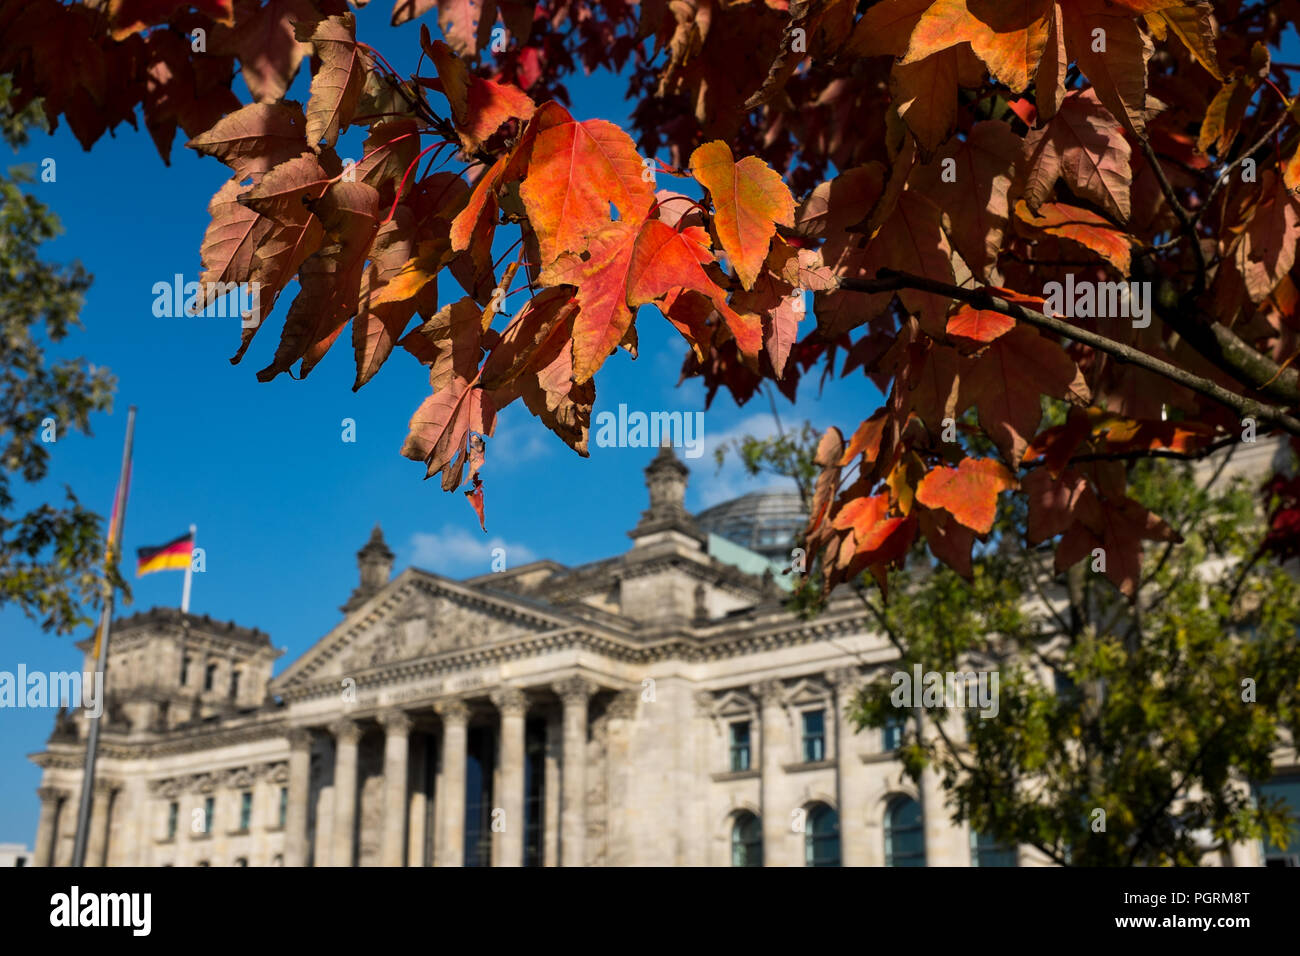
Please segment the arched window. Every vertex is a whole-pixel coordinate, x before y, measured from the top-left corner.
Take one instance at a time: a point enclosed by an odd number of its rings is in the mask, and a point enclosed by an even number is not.
[[[826,804],[816,804],[808,811],[805,840],[805,858],[807,866],[840,866],[840,843],[838,813]]]
[[[735,817],[731,833],[732,867],[758,867],[763,866],[761,822],[755,814],[745,811]]]
[[[908,797],[899,797],[890,804],[885,814],[885,841],[886,865],[900,867],[907,866],[926,866],[922,811],[918,802]]]

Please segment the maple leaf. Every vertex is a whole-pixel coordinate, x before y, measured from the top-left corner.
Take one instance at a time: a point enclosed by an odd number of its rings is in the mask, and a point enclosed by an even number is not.
[[[794,200],[780,176],[760,159],[750,156],[736,162],[726,142],[716,141],[699,146],[691,155],[690,168],[697,181],[707,189],[715,207],[713,226],[719,240],[744,288],[752,289],[762,263],[766,257],[777,224],[793,227]]]
[[[927,472],[916,488],[916,501],[933,510],[943,509],[953,516],[959,523],[980,535],[986,535],[992,530],[998,493],[1018,487],[1018,482],[1002,463],[994,459],[977,459],[968,457],[963,459],[957,468],[937,468]]]
[[[355,114],[363,90],[368,64],[355,39],[355,20],[351,12],[336,16],[332,16],[314,24],[310,22],[297,24],[295,34],[298,40],[310,43],[321,65],[312,80],[306,113],[308,143],[315,150],[322,141],[329,146],[334,145],[341,130],[347,128]]]
[[[241,74],[255,100],[262,103],[275,103],[283,98],[297,73],[303,58],[311,53],[311,46],[296,37],[295,23],[316,23],[323,17],[310,0],[269,0],[261,6],[254,0],[236,0],[236,23],[231,27],[214,28],[210,44],[212,51],[237,56],[241,66]]]
[[[647,220],[638,233],[628,268],[627,303],[632,307],[648,304],[675,291],[687,289],[706,295],[721,315],[746,360],[756,365],[758,352],[762,344],[761,321],[755,316],[738,314],[728,303],[724,292],[704,270],[703,265],[713,261],[706,232],[699,227],[688,227],[679,232],[657,220]]]
[[[330,242],[304,261],[300,271],[301,288],[286,316],[280,342],[270,365],[257,373],[258,381],[269,381],[301,359],[299,376],[304,378],[320,360],[338,337],[344,325],[357,312],[359,292],[365,261],[378,226],[378,193],[373,187],[363,183],[333,182],[315,205]]]
[[[424,45],[435,65],[443,92],[451,107],[453,122],[467,152],[473,153],[504,123],[510,119],[529,120],[535,113],[535,104],[526,94],[513,85],[494,82],[470,74],[468,67],[443,41],[432,41]],[[422,37],[427,37],[427,30],[422,27]]]
[[[653,177],[643,177],[644,166],[630,137],[614,124],[599,120],[576,121],[559,105],[551,101],[540,106],[530,125],[532,143],[527,175],[520,186],[520,194],[539,243],[543,267],[552,262],[564,251],[581,251],[584,237],[610,220],[609,209],[611,202],[618,210],[620,219],[638,222],[646,216],[654,199]]]
[[[1030,440],[1037,431],[1042,418],[1041,395],[1084,403],[1090,398],[1089,391],[1076,365],[1058,344],[1042,336],[1030,326],[1018,326],[993,341],[979,359],[971,362],[962,372],[957,403],[958,410],[977,406],[980,425],[998,447],[1005,461],[1013,468],[1018,467]]]
[[[1248,225],[1235,243],[1234,264],[1244,280],[1247,292],[1253,302],[1263,301],[1294,265],[1297,242],[1300,238],[1300,205],[1287,187],[1284,178],[1269,170],[1260,186],[1260,198]]]
[[[1042,203],[1036,214],[1029,209],[1024,200],[1019,200],[1015,211],[1019,219],[1048,234],[1070,240],[1096,253],[1116,267],[1122,274],[1127,275],[1130,267],[1130,245],[1128,236],[1118,230],[1103,217],[1089,210],[1060,203]]]
[[[541,282],[545,285],[569,284],[576,287],[576,299],[579,309],[573,325],[573,373],[575,382],[580,384],[589,380],[629,332],[634,316],[628,305],[628,274],[639,229],[637,224],[621,219],[603,228],[590,238],[585,259],[573,253],[564,253],[542,271]]]
[[[1040,129],[1031,131],[1024,141],[1028,155],[1024,201],[1033,212],[1051,197],[1056,182],[1061,178],[1078,197],[1095,203],[1120,222],[1126,222],[1131,214],[1130,190],[1132,186],[1131,149],[1123,134],[1123,128],[1101,104],[1093,90],[1067,94],[1051,121]]]
[[[833,179],[818,185],[800,205],[795,216],[795,230],[798,235],[808,237],[823,237],[842,232],[848,228],[867,219],[883,191],[884,167],[877,161],[866,165],[846,170]]]
[[[1062,3],[1063,31],[1069,59],[1074,60],[1092,83],[1101,102],[1128,129],[1138,135],[1145,135],[1146,105],[1146,64],[1153,50],[1150,39],[1138,29],[1136,22],[1128,16],[1109,15],[1111,11],[1101,0],[1087,0],[1081,3]]]
[[[995,263],[1003,247],[1003,240],[1009,217],[1008,194],[1022,160],[1023,142],[1005,122],[983,121],[974,125],[962,140],[953,139],[938,153],[936,160],[918,170],[912,188],[924,195],[943,196],[943,213],[949,220],[947,236],[973,270],[984,274]],[[950,168],[958,189],[943,183],[941,170]]]
[[[248,105],[222,119],[210,129],[190,140],[186,147],[214,157],[231,168],[236,180],[259,176],[286,161],[301,154],[307,148],[306,121],[300,104],[291,101],[280,103]]]
[[[1015,319],[1002,313],[976,309],[969,306],[963,306],[949,318],[946,330],[948,334],[965,340],[977,347],[990,342],[1014,328],[1016,324]]]
[[[974,53],[997,79],[1015,92],[1024,91],[1036,70],[1047,43],[1052,0],[1018,0],[1014,3],[995,0],[935,0],[920,17],[910,37],[906,54],[900,62],[905,65],[912,64],[963,42],[969,42]]]
[[[115,40],[122,40],[151,26],[166,22],[176,13],[192,6],[216,22],[229,25],[234,23],[234,13],[231,0],[110,0],[108,7],[109,22],[112,26],[112,35]]]

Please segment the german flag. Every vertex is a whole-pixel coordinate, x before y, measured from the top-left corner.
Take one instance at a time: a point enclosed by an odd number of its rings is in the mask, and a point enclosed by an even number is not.
[[[137,549],[137,577],[153,572],[167,570],[184,570],[190,566],[194,541],[192,533],[188,533],[164,545],[148,548]]]

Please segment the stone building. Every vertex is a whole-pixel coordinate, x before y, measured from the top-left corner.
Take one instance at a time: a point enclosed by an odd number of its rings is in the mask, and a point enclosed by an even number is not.
[[[264,633],[173,610],[155,610],[116,621],[110,648],[107,703],[92,810],[88,863],[114,865],[1005,865],[1039,863],[1032,851],[994,845],[949,822],[936,776],[914,787],[895,758],[896,728],[853,733],[844,711],[856,688],[895,656],[852,595],[834,597],[823,615],[804,621],[783,609],[781,588],[764,559],[736,561],[737,544],[716,549],[684,507],[687,468],[666,448],[646,469],[650,501],[622,555],[572,568],[544,560],[458,582],[411,567],[392,577],[393,556],[377,528],[359,554],[360,580],[337,625],[274,679],[276,651]],[[61,714],[46,749],[32,758],[43,770],[34,864],[66,864],[71,860],[84,745],[85,719]],[[1258,848],[1240,847],[1230,862],[1258,863]]]

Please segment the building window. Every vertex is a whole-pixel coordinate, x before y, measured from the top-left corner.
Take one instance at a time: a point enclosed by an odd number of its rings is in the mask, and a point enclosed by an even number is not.
[[[1279,846],[1266,837],[1263,842],[1264,866],[1295,867],[1300,866],[1300,775],[1287,775],[1255,786],[1256,799],[1263,798],[1273,801],[1283,801],[1291,821],[1289,838],[1286,844]]]
[[[543,853],[546,741],[547,726],[545,720],[530,720],[526,722],[525,740],[524,867],[541,867],[543,862]]]
[[[762,841],[761,822],[755,814],[746,811],[737,815],[733,824],[731,836],[732,867],[762,867]]]
[[[179,809],[179,803],[175,801],[169,803],[168,807],[167,824],[167,835],[166,839],[170,841],[175,839],[178,825]]]
[[[281,867],[284,865],[283,858],[283,854],[276,854],[273,858],[272,865],[276,867]]]
[[[805,847],[806,865],[817,867],[834,867],[840,865],[840,843],[838,815],[835,810],[824,804],[817,804],[809,810],[806,826]]]
[[[183,655],[180,676],[180,685],[185,686],[189,685],[190,676],[189,678],[192,659],[189,654]]]
[[[735,772],[748,771],[751,767],[750,732],[750,721],[738,721],[730,724],[730,771]]]
[[[234,865],[237,867],[248,867],[248,859],[245,857],[237,857]]]
[[[201,832],[210,833],[213,831],[214,821],[215,798],[211,796],[205,798],[204,803],[204,820],[203,818],[204,830]]]
[[[240,799],[239,829],[243,831],[250,829],[251,823],[253,796],[252,791],[242,791]]]
[[[208,692],[213,690],[217,665],[214,663],[209,663],[205,668],[203,691]]]
[[[891,716],[886,722],[882,729],[882,752],[892,752],[898,750],[901,746],[905,722],[904,718]]]
[[[241,672],[237,669],[232,669],[230,676],[229,696],[232,701],[238,699]]]
[[[972,852],[971,856],[972,866],[981,867],[1014,867],[1018,865],[1018,860],[1016,847],[997,842],[992,836],[972,831],[971,838],[971,844]]]
[[[804,762],[817,762],[825,759],[825,723],[823,710],[807,711],[802,714],[802,750]]]
[[[901,797],[894,800],[887,809],[885,817],[885,839],[886,865],[898,867],[921,867],[926,865],[922,810],[918,802],[908,797]]]
[[[496,731],[489,727],[470,727],[467,734],[466,775],[466,796],[464,826],[464,865],[486,867],[491,865],[493,791],[494,776],[496,764]]]
[[[286,826],[287,820],[288,796],[289,792],[287,787],[282,786],[279,790],[279,807],[278,816],[279,826],[283,827]]]

